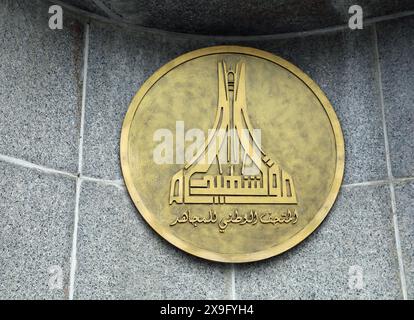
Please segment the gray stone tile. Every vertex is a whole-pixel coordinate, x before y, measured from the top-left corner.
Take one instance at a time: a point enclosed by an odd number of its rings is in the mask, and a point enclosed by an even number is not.
[[[386,113],[386,118],[390,148],[390,155],[392,163],[392,172],[395,177],[414,177],[414,171],[414,75],[413,71],[414,59],[414,16],[405,18],[381,23],[377,25],[378,43],[381,64],[384,98],[384,102]]]
[[[0,64],[0,153],[19,158],[38,164],[72,172],[77,172],[81,91],[81,85],[79,81],[81,71],[83,44],[83,27],[78,21],[68,18],[64,20],[64,30],[50,30],[48,26],[49,15],[47,2],[26,0],[14,1],[0,0],[0,41],[1,45]]]
[[[352,32],[348,31],[268,42],[254,42],[245,44],[269,51],[286,59],[299,67],[313,79],[327,95],[339,118],[344,135],[346,158],[344,184],[383,179],[387,178],[386,162],[381,110],[378,87],[376,81],[376,72],[374,56],[373,29],[367,28],[362,31]]]
[[[266,261],[244,266],[239,266],[236,270],[236,291],[239,298],[246,299],[389,299],[402,298],[399,276],[399,269],[395,243],[390,201],[389,187],[384,186],[374,187],[356,187],[343,189],[332,211],[320,227],[305,241],[286,253]],[[349,280],[353,285],[355,279],[358,271],[351,266],[359,266],[362,270],[362,288],[349,287]]]
[[[229,268],[221,264],[208,262],[191,256],[177,249],[160,238],[141,217],[131,202],[129,197],[124,189],[114,186],[102,185],[91,182],[83,182],[80,202],[77,262],[75,297],[79,299],[209,299],[226,298],[229,294]]]
[[[414,197],[414,181],[410,181],[412,182],[400,183],[395,186],[396,202],[398,221],[403,258],[406,279],[408,298],[410,299],[414,299],[414,213],[413,209]]]
[[[75,203],[75,179],[46,174],[37,170],[24,168],[0,162],[0,299],[65,299],[68,295],[69,271],[73,229],[73,222]],[[61,268],[63,279],[62,288],[49,286],[50,280],[53,285],[58,285],[58,282],[53,281],[53,276],[58,275],[59,271],[51,269],[54,265]]]
[[[84,157],[83,174],[108,179],[118,179],[122,178],[119,160],[119,148],[121,128],[125,114],[132,99],[139,88],[149,76],[166,63],[179,55],[200,47],[197,42],[174,38],[173,40],[157,35],[131,33],[121,29],[109,27],[95,22],[91,27],[86,111],[85,118],[84,151]]]

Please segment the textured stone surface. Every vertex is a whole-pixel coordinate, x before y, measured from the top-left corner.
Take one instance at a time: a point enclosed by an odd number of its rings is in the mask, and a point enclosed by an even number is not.
[[[407,287],[408,299],[414,299],[414,213],[413,209],[414,197],[414,181],[410,181],[412,182],[400,183],[395,186],[396,204],[401,243]]]
[[[0,299],[62,299],[67,298],[71,246],[73,229],[73,216],[75,205],[75,183],[74,179],[45,174],[39,171],[20,167],[0,162]],[[61,267],[63,278],[63,288],[52,288],[48,285],[52,275],[57,275],[56,271],[52,274],[48,271],[53,266]]]
[[[99,15],[104,17],[108,17],[107,13],[98,6],[96,4],[93,0],[64,0],[63,2],[69,5],[80,9],[91,13]],[[52,3],[55,1],[51,0],[47,0],[48,2]]]
[[[230,286],[228,279],[229,270],[226,266],[205,261],[188,255],[168,244],[157,235],[138,214],[124,189],[113,186],[106,186],[84,181],[82,185],[79,218],[78,249],[78,266],[76,274],[76,298],[109,299],[206,299],[229,298]]]
[[[346,153],[344,184],[366,181],[386,179],[387,175],[385,151],[383,133],[381,108],[379,98],[379,92],[376,80],[376,62],[373,54],[374,46],[373,29],[367,28],[362,31],[354,32],[347,31],[307,37],[284,40],[249,43],[246,44],[267,50],[280,56],[295,64],[311,77],[321,88],[327,96],[334,108],[340,121],[344,136]]]
[[[414,75],[413,71],[414,59],[414,16],[398,20],[385,22],[378,25],[378,42],[381,64],[385,110],[390,148],[390,154],[392,162],[392,172],[395,177],[408,177],[414,175]]]
[[[364,9],[364,18],[374,17],[414,9],[414,3],[410,0],[385,1],[377,0],[359,0],[356,4],[355,0],[315,0],[311,1],[299,0],[264,0],[260,1],[246,0],[233,0],[229,1],[215,0],[183,0],[179,1],[163,0],[97,0],[113,12],[112,13],[122,18],[125,22],[148,27],[178,32],[191,33],[225,35],[239,35],[270,34],[309,30],[341,24],[347,24],[349,17],[348,10],[351,5],[358,4]],[[70,3],[79,2],[72,0],[63,0]]]
[[[236,270],[236,287],[238,298],[245,299],[387,299],[402,298],[399,280],[399,272],[392,221],[389,192],[388,187],[382,186],[376,187],[356,187],[348,189],[343,189],[339,198],[333,209],[320,228],[301,244],[283,255],[261,262],[243,266],[238,266]],[[362,270],[363,288],[359,289],[349,287],[350,275],[357,275],[353,266],[359,266]],[[357,283],[351,280],[351,284]]]
[[[52,32],[48,27],[47,4],[26,0],[12,1],[0,0],[0,153],[62,170],[77,171],[81,92],[81,72],[83,45],[83,27],[65,11],[65,30]],[[401,298],[388,186],[345,188],[327,219],[313,235],[288,253],[266,261],[236,267],[236,296],[240,298]],[[165,242],[140,217],[124,189],[101,183],[83,182],[81,196],[75,298],[152,298],[193,299],[230,298],[230,266],[211,263],[189,256]],[[19,298],[67,298],[75,203],[75,180],[0,162],[0,299]],[[386,179],[386,172],[381,115],[375,60],[374,29],[368,26],[363,31],[330,33],[284,40],[240,42],[236,43],[264,49],[288,59],[306,72],[320,85],[331,101],[341,121],[346,141],[346,164],[345,183]],[[166,62],[185,52],[223,42],[200,40],[185,40],[169,36],[143,34],[92,22],[90,38],[90,52],[84,145],[84,174],[104,179],[122,179],[119,164],[119,136],[124,116],[131,99],[146,78]],[[377,30],[393,175],[399,177],[413,176],[413,78],[411,74],[413,17],[378,24]],[[414,181],[396,184],[397,212],[409,299],[414,299],[413,219]],[[64,278],[62,290],[49,290],[49,268],[53,265],[61,266]],[[361,290],[348,288],[350,266],[362,266],[364,286]],[[223,25],[207,26],[200,20],[189,32],[203,32],[204,27],[214,32],[224,32]],[[257,29],[233,17],[230,22],[246,26],[236,32],[262,32],[271,29]],[[382,3],[391,13],[395,4],[405,5],[405,0]],[[123,18],[136,21],[131,7],[130,15]],[[177,19],[174,29],[186,24]],[[272,21],[273,28],[280,26],[278,21]],[[205,13],[212,1],[204,4]],[[195,17],[191,15],[179,17],[184,19]],[[216,21],[207,17],[204,21]]]
[[[83,168],[84,174],[107,179],[118,179],[122,178],[119,160],[119,146],[122,123],[130,102],[139,88],[149,76],[164,64],[181,54],[203,46],[195,41],[172,39],[156,35],[139,35],[97,23],[91,25],[86,111],[85,120],[84,151],[84,164]]]
[[[81,24],[75,20],[65,19],[63,30],[55,31],[48,29],[48,8],[44,2],[23,0],[17,1],[0,0],[0,41],[1,45],[0,64],[0,153],[30,161],[42,165],[73,172],[77,171],[81,90],[79,78],[82,61],[83,39],[83,29]]]

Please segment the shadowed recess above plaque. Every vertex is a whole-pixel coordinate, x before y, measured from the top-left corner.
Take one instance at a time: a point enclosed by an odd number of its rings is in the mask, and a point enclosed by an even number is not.
[[[82,9],[86,11],[116,20],[135,25],[169,31],[194,34],[215,35],[259,35],[306,31],[316,29],[339,25],[348,23],[349,15],[348,10],[350,6],[357,4],[364,9],[364,18],[370,18],[397,13],[414,9],[414,2],[410,0],[395,0],[391,1],[375,0],[317,0],[262,0],[258,1],[248,0],[233,0],[229,1],[215,0],[86,0],[61,0],[60,2],[66,3]]]

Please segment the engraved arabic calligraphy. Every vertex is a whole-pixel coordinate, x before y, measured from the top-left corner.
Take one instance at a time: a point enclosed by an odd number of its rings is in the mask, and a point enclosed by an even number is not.
[[[296,224],[298,217],[297,209],[287,211],[278,215],[268,212],[259,214],[254,210],[250,210],[250,212],[243,215],[239,214],[237,209],[218,221],[217,214],[215,210],[210,210],[207,217],[203,217],[191,214],[190,210],[185,211],[181,216],[176,218],[173,222],[170,223],[170,226],[174,226],[178,224],[183,224],[188,223],[196,227],[200,224],[213,224],[218,223],[219,232],[224,233],[227,228],[230,224],[244,225],[247,224],[254,225],[258,223],[275,225],[282,224],[290,224],[288,223]]]

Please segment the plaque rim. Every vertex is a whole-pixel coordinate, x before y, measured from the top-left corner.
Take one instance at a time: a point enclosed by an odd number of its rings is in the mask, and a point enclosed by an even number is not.
[[[138,212],[151,227],[164,239],[176,247],[188,253],[198,257],[217,262],[232,263],[242,263],[263,260],[280,254],[292,248],[300,243],[316,230],[328,214],[336,200],[341,186],[344,174],[345,152],[345,147],[343,135],[340,123],[334,109],[326,96],[317,84],[306,74],[300,69],[286,60],[269,52],[250,47],[231,45],[222,45],[203,48],[188,52],[179,56],[165,64],[150,76],[139,89],[132,100],[129,106],[123,122],[120,141],[120,157],[122,173],[128,193],[132,200]],[[131,124],[142,99],[155,83],[167,73],[183,63],[203,56],[217,54],[233,54],[231,53],[249,55],[267,60],[280,66],[292,73],[299,79],[315,94],[325,111],[331,124],[335,139],[336,153],[336,168],[330,191],[323,204],[310,222],[300,231],[286,241],[266,249],[250,253],[218,253],[197,247],[179,238],[173,234],[164,226],[158,223],[153,214],[144,205],[139,194],[134,185],[130,174],[131,170],[128,160],[128,141]]]

